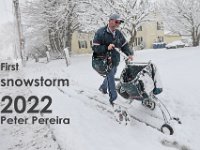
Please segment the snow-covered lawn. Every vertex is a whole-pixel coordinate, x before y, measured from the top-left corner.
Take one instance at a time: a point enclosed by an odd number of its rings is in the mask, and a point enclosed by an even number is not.
[[[175,124],[174,127],[175,133],[171,136],[165,135],[156,130],[149,127],[142,123],[132,120],[130,126],[121,125],[114,121],[112,114],[109,113],[100,108],[100,104],[95,99],[107,104],[109,97],[98,92],[98,88],[101,83],[103,78],[94,71],[91,66],[91,55],[73,56],[69,67],[66,67],[64,60],[54,60],[46,64],[44,63],[40,63],[28,62],[26,67],[21,72],[23,78],[38,78],[42,76],[45,78],[65,78],[69,79],[70,83],[69,87],[30,87],[31,94],[40,97],[44,95],[48,95],[52,97],[53,101],[51,108],[54,112],[51,114],[46,114],[45,117],[54,117],[52,116],[68,117],[72,120],[69,125],[52,125],[48,128],[56,138],[56,141],[60,149],[67,150],[130,150],[134,149],[149,150],[189,149],[194,150],[198,150],[199,146],[200,132],[199,128],[200,124],[200,104],[199,100],[200,96],[200,90],[199,86],[200,82],[200,71],[199,67],[200,63],[200,47],[192,48],[170,49],[171,50],[162,49],[138,51],[135,54],[135,61],[142,61],[146,62],[150,60],[157,65],[160,74],[164,89],[163,93],[158,96],[166,105],[173,115],[180,117],[182,124],[180,125]],[[132,106],[133,112],[137,111],[146,112],[145,108],[141,106],[139,102],[133,102]],[[124,64],[123,60],[118,68],[117,76],[119,76],[125,64]],[[151,122],[152,117],[145,112],[142,117]],[[4,135],[8,140],[10,136],[9,132],[4,131]],[[24,144],[28,142],[27,140],[23,140],[22,135],[18,135]],[[40,137],[40,133],[32,133],[32,136]],[[0,143],[2,146],[4,140],[0,139]],[[18,146],[16,149],[20,149]]]

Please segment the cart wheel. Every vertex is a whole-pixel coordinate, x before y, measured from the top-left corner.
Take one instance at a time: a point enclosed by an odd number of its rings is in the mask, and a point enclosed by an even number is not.
[[[142,100],[142,105],[143,105],[151,110],[154,110],[156,106],[156,103],[154,101],[150,100]]]
[[[167,124],[163,124],[161,128],[161,132],[165,134],[172,135],[173,135],[174,131],[172,127],[171,126]]]
[[[151,108],[149,109],[154,110],[156,106],[156,103],[153,101],[150,103],[152,103],[151,106]]]

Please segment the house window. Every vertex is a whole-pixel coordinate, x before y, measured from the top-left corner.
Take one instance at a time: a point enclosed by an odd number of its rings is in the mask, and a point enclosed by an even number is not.
[[[143,38],[142,37],[138,37],[138,45],[139,45],[143,42]]]
[[[90,44],[91,49],[92,48],[93,42],[91,39]]]
[[[143,37],[140,38],[141,42],[143,42]]]
[[[143,41],[143,37],[137,37],[139,38],[135,38],[135,46],[136,46],[140,45]]]
[[[163,30],[163,22],[157,22],[157,30]]]
[[[139,26],[137,29],[137,31],[142,31],[142,26]]]
[[[80,50],[82,48],[87,48],[87,41],[78,41],[79,46]]]
[[[157,41],[160,42],[164,42],[164,37],[162,36],[158,36]]]
[[[135,46],[137,46],[137,38],[135,38]]]
[[[138,44],[136,45],[140,45],[141,41],[141,38],[138,38]]]

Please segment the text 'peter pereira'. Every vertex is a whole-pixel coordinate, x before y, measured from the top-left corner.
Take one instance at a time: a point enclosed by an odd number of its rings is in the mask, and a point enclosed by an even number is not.
[[[8,78],[6,79],[0,79],[0,86],[4,87],[9,86],[14,86],[18,87],[23,86],[32,87],[30,86],[40,87],[47,86],[45,87],[56,86],[69,86],[69,80],[67,79],[57,79],[53,78],[55,79],[44,78],[42,75],[40,78],[28,79],[12,79]]]
[[[62,118],[58,116],[52,118],[46,117],[48,118],[43,117],[39,117],[35,116],[27,117],[24,118],[15,116],[13,117],[0,116],[0,124],[16,125],[29,124],[46,124],[57,125],[66,124],[70,124],[70,118]]]

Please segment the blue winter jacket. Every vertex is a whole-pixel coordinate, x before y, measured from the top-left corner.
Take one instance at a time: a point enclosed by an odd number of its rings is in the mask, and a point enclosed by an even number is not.
[[[129,49],[128,43],[127,42],[122,33],[117,29],[115,30],[115,34],[114,34],[109,30],[108,26],[106,26],[101,28],[100,28],[95,34],[93,41],[93,46],[92,48],[93,52],[93,56],[103,56],[107,55],[108,51],[108,48],[109,44],[113,44],[118,48],[119,48],[128,56],[133,55],[133,51]],[[108,52],[111,52],[112,64],[114,66],[118,66],[118,65],[120,61],[120,55],[115,49]]]

